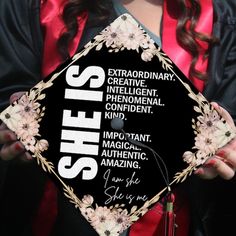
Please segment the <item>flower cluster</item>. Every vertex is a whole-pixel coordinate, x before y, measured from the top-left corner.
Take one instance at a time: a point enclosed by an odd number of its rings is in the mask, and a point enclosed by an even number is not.
[[[232,128],[218,113],[210,104],[206,102],[205,98],[201,94],[197,94],[197,99],[199,106],[194,106],[194,110],[200,115],[197,118],[192,120],[192,126],[194,130],[195,136],[195,145],[192,150],[197,150],[194,152],[188,151],[184,153],[184,161],[194,166],[198,166],[204,163],[207,159],[215,154],[217,150],[227,144],[230,140],[236,136],[236,132]]]
[[[24,144],[27,151],[31,151],[33,153],[40,153],[48,149],[48,144],[47,140],[43,139],[38,140],[37,137],[40,137],[39,130],[39,122],[43,116],[45,108],[40,109],[40,104],[36,101],[45,98],[41,95],[38,95],[32,90],[30,94],[25,94],[6,109],[0,114],[0,118],[8,127],[10,129],[16,133],[18,139]]]
[[[116,205],[114,208],[113,206],[109,207],[109,208],[105,206],[106,207],[97,206],[97,204],[95,210],[92,206],[92,205],[94,201],[93,197],[90,195],[85,195],[82,200],[80,207],[81,212],[84,217],[89,221],[94,228],[99,234],[101,236],[118,236],[135,221],[139,218],[134,214],[133,214],[135,210],[137,207],[133,207],[133,211],[132,208],[130,214],[127,213],[129,212],[125,209],[121,208],[125,206],[123,205]]]
[[[141,49],[141,59],[146,62],[151,61],[155,55],[159,60],[161,62],[162,66],[165,70],[169,70],[173,68],[172,62],[165,53],[161,51],[160,47],[156,47],[154,40],[150,38],[150,37],[143,29],[134,18],[127,14],[123,14],[115,21],[107,27],[99,34],[92,40],[85,45],[83,50],[73,56],[72,60],[77,60],[81,57],[87,55],[92,48],[98,51],[101,50],[104,45],[110,50],[107,51],[116,53],[125,50],[134,50],[139,53]]]
[[[156,47],[153,40],[150,37],[138,24],[133,18],[126,14],[125,14],[120,17],[121,20],[114,22],[106,28],[98,35],[94,39],[98,44],[95,50],[100,50],[104,43],[108,49],[110,48],[109,52],[116,52],[124,50],[124,49],[129,50],[135,50],[138,52],[140,48],[142,49],[141,58],[145,61],[151,61],[153,57],[157,53],[161,53]],[[91,45],[89,44],[84,47],[88,47]]]

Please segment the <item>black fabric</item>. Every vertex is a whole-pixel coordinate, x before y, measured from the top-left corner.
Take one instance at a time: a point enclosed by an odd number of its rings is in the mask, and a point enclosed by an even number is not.
[[[220,40],[219,44],[215,45],[211,50],[209,61],[209,72],[210,78],[203,94],[211,101],[215,101],[228,110],[236,123],[236,10],[236,1],[232,0],[223,1],[219,0],[214,0],[214,6],[215,10],[214,35]],[[201,179],[197,177],[193,177],[188,189],[190,194],[192,215],[192,230],[189,236],[211,236],[234,235],[235,230],[236,194],[236,177],[229,181],[218,178],[209,181]]]
[[[39,81],[40,77],[42,46],[42,37],[39,24],[39,1],[35,0],[23,0],[19,1],[15,0],[0,0],[0,7],[0,60],[0,110],[7,106],[9,100],[9,96],[16,91],[23,91],[27,90]]]
[[[36,162],[26,163],[18,162],[9,162],[5,180],[3,192],[0,199],[0,236],[11,236],[15,235],[24,236],[32,235],[31,226],[34,215],[38,208],[38,205],[40,201],[42,196],[45,179],[45,175],[44,174],[37,165]]]
[[[211,101],[216,101],[228,110],[236,123],[236,68],[235,70],[236,62],[236,1],[232,0],[223,1],[219,0],[214,0],[215,16],[215,20],[213,34],[220,40],[219,44],[212,48],[209,60],[210,61],[209,68],[209,72],[210,78],[208,83],[203,94]]]
[[[7,106],[10,95],[15,92],[28,89],[38,82],[41,78],[40,73],[42,53],[42,36],[39,21],[39,0],[0,0],[0,110]],[[20,235],[25,236],[32,235],[31,227],[31,223],[41,197],[46,176],[33,163],[27,164],[12,162],[4,163],[0,160],[0,236],[7,236]],[[236,4],[235,0],[215,0],[214,4],[216,15],[216,20],[214,24],[214,33],[220,40],[220,44],[211,49],[209,71],[210,75],[210,79],[205,89],[204,94],[209,100],[217,101],[231,113],[235,121],[236,121],[236,32]],[[234,201],[236,198],[236,192],[235,179],[228,181],[217,179],[210,181],[201,180],[194,176],[185,186],[189,192],[193,210],[191,230],[190,236],[210,236],[233,235],[227,232],[234,232],[234,224],[236,205]],[[59,193],[59,213],[53,235],[58,236],[64,235],[93,236],[97,235],[91,228],[78,212],[74,211],[73,206]],[[87,27],[84,32],[82,41],[80,47],[100,31],[105,26],[97,26],[95,27]],[[116,18],[113,11],[110,20]],[[90,17],[97,17],[91,14]]]
[[[191,227],[190,236],[210,236],[235,235],[235,219],[236,205],[235,201],[236,197],[236,177],[230,180],[224,180],[220,178],[217,178],[213,180],[203,180],[197,177],[198,176],[193,176],[189,182],[187,187],[190,195],[191,207]]]
[[[19,91],[23,91],[27,90],[39,81],[40,77],[42,38],[39,22],[39,1],[27,0],[1,0],[0,3],[0,90],[0,111],[9,104],[9,98],[12,93]],[[31,228],[31,222],[42,196],[45,176],[35,163],[21,163],[15,161],[11,162],[4,162],[0,160],[0,236],[13,236],[11,235],[25,236],[32,235]]]
[[[87,221],[80,213],[77,209],[76,211],[75,208],[64,196],[60,191],[58,194],[58,215],[56,223],[54,229],[52,233],[52,236],[63,236],[67,235],[86,236],[98,236],[98,235]]]

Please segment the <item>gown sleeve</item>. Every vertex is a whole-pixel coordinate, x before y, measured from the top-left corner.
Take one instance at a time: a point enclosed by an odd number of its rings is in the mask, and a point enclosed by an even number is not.
[[[231,0],[227,1],[214,0],[215,4],[216,20],[214,24],[214,32],[215,37],[219,39],[219,43],[212,48],[209,60],[209,79],[208,83],[205,88],[204,95],[211,101],[215,101],[229,112],[233,118],[236,124],[236,15],[234,10],[232,10],[236,8],[236,2]]]
[[[0,112],[9,105],[9,96],[14,92],[27,90],[40,80],[42,38],[39,19],[39,14],[40,0],[1,0],[0,3]],[[45,179],[42,171],[38,168],[34,162],[26,164],[22,164],[14,161],[6,162],[0,160],[0,235],[30,235],[31,228],[30,223],[34,214],[37,209],[38,203],[41,197]]]
[[[28,90],[30,88],[39,81],[41,68],[42,37],[39,20],[40,2],[39,0],[1,0],[0,3],[0,77],[0,112],[8,105],[10,95],[15,92]]]

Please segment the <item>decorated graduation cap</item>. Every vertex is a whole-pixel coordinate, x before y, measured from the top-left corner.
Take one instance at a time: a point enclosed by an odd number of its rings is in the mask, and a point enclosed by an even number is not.
[[[92,40],[76,55],[60,67],[56,71],[36,85],[1,113],[0,118],[18,137],[40,166],[52,179],[63,192],[65,196],[82,214],[100,235],[118,235],[140,218],[157,202],[179,183],[184,181],[199,166],[216,153],[219,148],[223,146],[236,136],[235,132],[173,63],[163,51],[158,47],[150,37],[130,15],[124,14],[118,18]]]

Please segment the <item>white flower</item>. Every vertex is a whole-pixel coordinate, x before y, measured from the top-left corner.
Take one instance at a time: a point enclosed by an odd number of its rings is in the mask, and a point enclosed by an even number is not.
[[[119,225],[115,224],[117,223],[113,221],[107,221],[105,222],[100,223],[102,224],[96,225],[98,226],[94,229],[96,229],[99,235],[100,236],[119,236],[121,230],[119,226]]]
[[[90,195],[85,195],[82,200],[82,204],[85,206],[87,206],[87,207],[92,205],[94,201],[93,197]]]
[[[117,211],[113,212],[115,221],[117,225],[120,225],[121,231],[123,231],[127,228],[128,228],[130,224],[131,224],[129,215],[128,214],[127,210],[123,210],[122,212]]]
[[[190,152],[191,151],[186,151],[183,155],[183,159],[186,163],[191,164],[193,164],[195,160],[195,156],[194,153]]]
[[[187,163],[192,165],[195,166],[195,167],[200,165],[204,163],[208,157],[208,156],[204,151],[204,153],[200,150],[199,150],[195,153],[193,153],[189,151],[186,151],[183,155],[183,160]]]
[[[38,114],[38,109],[40,106],[40,104],[36,102],[30,100],[28,96],[24,95],[18,100],[18,105],[19,105],[21,110],[20,113],[21,115],[25,117],[30,116],[34,116],[32,117],[36,118]]]
[[[16,131],[18,124],[18,123],[21,119],[20,110],[20,106],[16,105],[12,106],[12,105],[7,108],[0,114],[0,118],[7,126],[7,127],[13,131]]]
[[[142,60],[148,62],[146,61],[151,61],[154,55],[151,50],[144,50],[141,55]]]
[[[28,117],[26,118],[22,118],[18,123],[16,131],[15,131],[18,137],[22,139],[26,139],[30,137],[32,137],[38,135],[39,129],[39,125],[37,121],[32,117]]]
[[[42,152],[46,150],[47,150],[49,145],[47,140],[43,139],[42,139],[38,141],[35,146],[37,152]]]
[[[215,153],[218,147],[216,140],[216,139],[213,133],[209,132],[207,131],[209,130],[201,130],[201,131],[195,138],[195,147],[203,153],[203,155],[207,155],[211,153]]]
[[[23,145],[24,143],[25,148],[27,151],[31,151],[33,154],[35,151],[35,147],[36,139],[33,137],[28,137],[24,140],[22,140]]]
[[[127,48],[129,50],[138,50],[138,49],[140,46],[145,37],[144,36],[144,31],[137,27],[132,26],[124,32],[123,33],[122,42],[125,48]]]
[[[201,122],[197,124],[203,129],[208,129],[210,133],[211,132],[215,131],[217,129],[216,124],[220,119],[220,117],[218,113],[217,114],[216,110],[209,110],[209,112],[204,114],[205,115],[199,116],[198,115],[198,120]]]
[[[113,45],[113,47],[120,47],[121,45],[120,38],[119,36],[123,33],[120,30],[112,25],[111,25],[106,28],[106,29],[102,31],[102,35],[104,36],[105,43],[107,47],[111,47],[109,46]]]
[[[106,207],[97,207],[94,211],[91,217],[91,225],[95,227],[98,225],[99,225],[104,222],[106,222],[112,219],[113,219],[113,215],[111,213],[110,209],[109,209]]]

